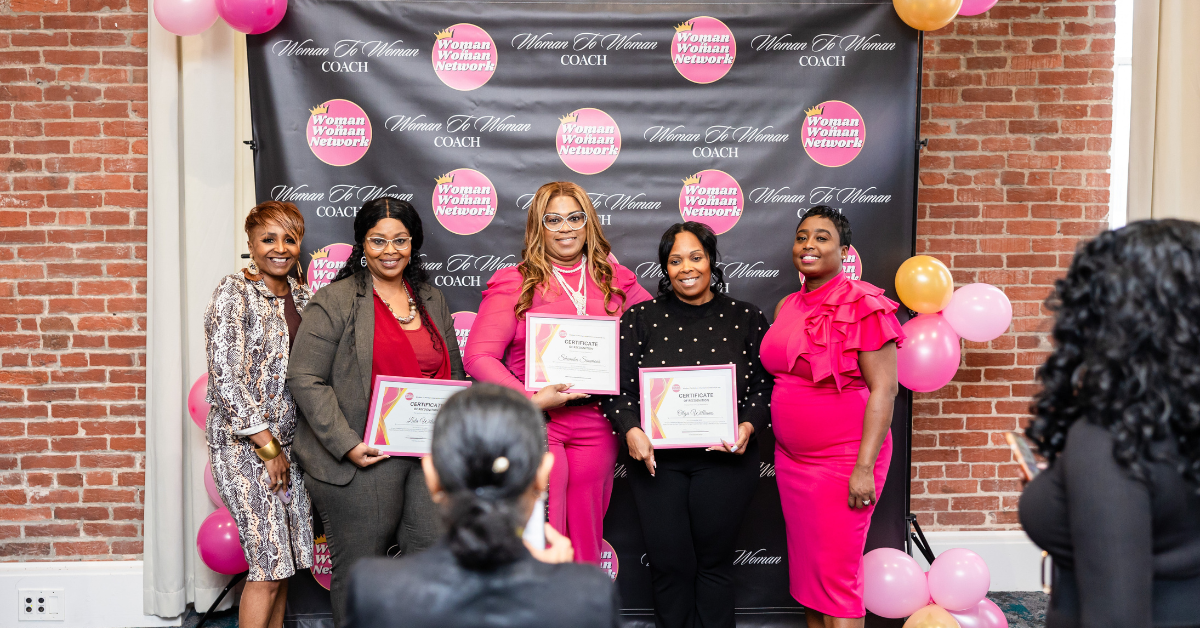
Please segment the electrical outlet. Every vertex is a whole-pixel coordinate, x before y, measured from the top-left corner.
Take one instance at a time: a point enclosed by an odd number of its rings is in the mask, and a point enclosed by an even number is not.
[[[18,589],[18,621],[61,621],[65,619],[65,589]]]

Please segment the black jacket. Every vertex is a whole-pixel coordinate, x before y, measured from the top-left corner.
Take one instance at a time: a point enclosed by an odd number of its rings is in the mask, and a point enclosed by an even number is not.
[[[356,564],[350,574],[349,628],[615,628],[619,626],[619,604],[615,587],[607,575],[594,566],[578,564],[548,564],[537,561],[526,552],[515,562],[490,572],[471,571],[460,566],[445,542],[441,541],[426,551],[399,560],[378,558],[363,560]]]

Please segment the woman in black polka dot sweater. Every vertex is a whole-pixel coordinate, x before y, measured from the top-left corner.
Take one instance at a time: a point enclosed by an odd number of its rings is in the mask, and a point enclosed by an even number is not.
[[[606,398],[602,407],[632,458],[643,463],[627,469],[648,552],[654,591],[656,625],[660,628],[703,626],[707,628],[734,627],[734,594],[732,564],[738,531],[759,477],[759,454],[755,433],[767,427],[773,379],[759,362],[759,343],[770,325],[756,306],[723,295],[724,279],[717,265],[716,235],[704,224],[689,222],[673,225],[663,236],[658,249],[662,275],[658,298],[632,307],[622,316],[620,347],[621,395]],[[639,368],[727,364],[736,364],[739,426],[737,442],[711,448],[655,450],[640,426]]]

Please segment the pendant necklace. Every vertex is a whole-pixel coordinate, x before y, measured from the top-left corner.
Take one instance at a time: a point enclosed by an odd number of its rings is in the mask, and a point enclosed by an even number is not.
[[[403,289],[407,297],[409,308],[409,315],[406,317],[399,316],[392,307],[390,303],[379,294],[378,290],[373,287],[374,293],[383,301],[397,321],[402,325],[411,323],[416,317],[418,312],[415,301],[406,288]]]
[[[563,273],[570,274],[586,269],[587,258],[585,253],[578,265],[573,268],[561,270],[557,267],[552,265],[552,270],[559,284],[563,289],[575,307],[577,315],[586,315],[586,310],[587,280],[586,271],[580,273],[579,288],[575,289],[568,285]]]

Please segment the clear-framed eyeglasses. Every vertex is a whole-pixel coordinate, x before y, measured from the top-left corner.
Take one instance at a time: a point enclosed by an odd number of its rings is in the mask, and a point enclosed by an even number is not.
[[[556,232],[562,231],[565,227],[572,231],[577,231],[583,228],[587,222],[587,214],[583,211],[576,211],[564,217],[562,215],[549,213],[543,216],[542,222],[546,229]]]
[[[373,237],[366,240],[367,245],[373,252],[382,252],[387,248],[388,244],[392,244],[396,250],[400,251],[407,250],[411,244],[411,237],[399,237],[391,240],[380,237]]]

